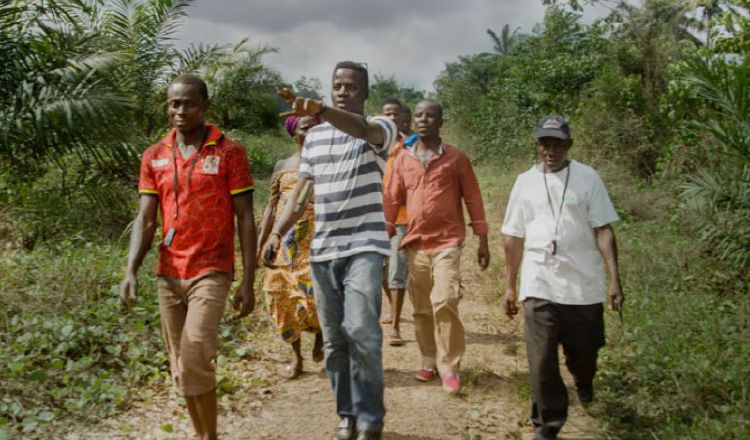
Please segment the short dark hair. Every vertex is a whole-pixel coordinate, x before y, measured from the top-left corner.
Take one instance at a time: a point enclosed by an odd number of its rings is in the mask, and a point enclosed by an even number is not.
[[[337,69],[349,69],[354,70],[360,73],[364,80],[365,89],[369,90],[369,76],[367,68],[364,64],[351,61],[342,61],[337,63],[334,69],[334,74]]]
[[[411,115],[412,113],[412,112],[409,106],[405,105],[403,105],[402,108],[402,113]]]
[[[207,85],[203,79],[198,76],[194,74],[188,73],[184,73],[179,75],[170,81],[169,86],[170,87],[174,84],[182,84],[191,85],[197,88],[201,96],[204,100],[208,100],[209,98]]]
[[[443,115],[443,108],[441,104],[433,99],[426,98],[422,100],[416,105],[426,102],[426,103],[430,103],[436,106],[438,110],[438,114],[442,119]]]
[[[389,97],[383,101],[381,105],[381,109],[387,105],[396,105],[403,111],[405,107],[401,101],[397,98],[393,97]]]

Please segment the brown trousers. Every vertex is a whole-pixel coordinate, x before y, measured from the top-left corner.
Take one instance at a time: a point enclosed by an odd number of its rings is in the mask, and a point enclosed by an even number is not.
[[[165,276],[158,277],[157,284],[162,330],[170,362],[170,369],[174,385],[180,393],[186,396],[193,396],[205,394],[216,387],[214,359],[217,352],[217,341],[219,327],[231,282],[229,275],[224,273],[211,272],[189,279],[181,279]]]
[[[531,420],[538,436],[534,438],[554,439],[566,421],[568,406],[567,390],[561,377],[558,356],[558,345],[562,344],[567,368],[572,375],[577,387],[591,386],[595,374],[598,351],[604,344],[603,304],[587,305],[566,305],[536,298],[526,298],[523,303],[525,324],[525,335],[531,380],[532,394]]]
[[[408,269],[408,282],[407,289],[413,305],[416,338],[421,352],[423,367],[436,367],[443,374],[458,371],[461,360],[465,352],[465,338],[464,327],[460,318],[458,307],[461,296],[460,271],[461,247],[453,247],[440,250],[430,256],[423,252],[407,249]]]

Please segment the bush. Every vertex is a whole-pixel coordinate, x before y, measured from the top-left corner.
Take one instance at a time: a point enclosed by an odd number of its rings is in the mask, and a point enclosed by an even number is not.
[[[746,343],[750,335],[750,285],[735,277],[731,271],[702,257],[697,243],[680,226],[662,222],[643,222],[636,224],[625,223],[618,228],[626,292],[625,325],[622,334],[617,330],[619,323],[611,322],[610,339],[611,349],[603,351],[600,380],[604,386],[605,419],[616,438],[626,439],[659,438],[669,439],[748,438],[750,430],[746,415],[750,413],[750,346]]]
[[[68,241],[57,243],[55,247],[39,247],[35,252],[15,251],[7,252],[0,260],[0,270],[4,275],[3,291],[0,299],[0,363],[6,366],[0,374],[0,383],[4,392],[0,404],[0,426],[8,425],[26,432],[33,432],[40,424],[57,418],[106,415],[125,405],[131,385],[145,381],[165,378],[166,358],[160,343],[158,309],[155,301],[153,277],[142,277],[142,299],[132,313],[124,313],[117,297],[117,288],[121,279],[126,251],[116,244],[98,244]],[[153,267],[154,261],[150,257],[146,264]]]

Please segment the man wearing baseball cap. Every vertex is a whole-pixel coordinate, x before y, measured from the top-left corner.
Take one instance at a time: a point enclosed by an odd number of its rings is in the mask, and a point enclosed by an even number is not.
[[[562,343],[567,368],[573,376],[579,400],[584,405],[592,401],[598,349],[604,345],[603,304],[609,295],[609,309],[621,311],[623,294],[619,276],[616,241],[611,224],[619,220],[604,184],[595,169],[566,157],[573,143],[568,122],[561,115],[543,117],[534,130],[539,162],[518,177],[512,189],[502,228],[506,261],[506,291],[504,304],[506,313],[510,318],[518,313],[516,282],[521,266],[520,297],[524,313],[526,342],[532,389],[531,420],[535,430],[534,440],[554,440],[566,420],[568,405],[567,391],[559,372],[558,345]],[[609,287],[605,287],[604,262],[609,272]]]

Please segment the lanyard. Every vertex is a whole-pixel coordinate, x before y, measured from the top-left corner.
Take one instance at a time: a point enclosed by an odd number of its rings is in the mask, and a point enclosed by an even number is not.
[[[565,196],[567,191],[571,169],[571,164],[568,164],[566,177],[563,191],[557,215],[555,213],[550,193],[548,187],[546,176],[546,172],[543,172],[543,178],[547,197],[548,205],[552,214],[555,224],[552,246],[552,255],[555,255],[557,250],[557,239],[560,221],[564,204]]]
[[[179,212],[179,188],[178,190],[179,182],[178,175],[177,152],[178,146],[175,138],[175,142],[173,148],[173,163],[174,167],[173,180],[175,203],[175,210],[173,218],[177,220]],[[187,193],[189,196],[190,188],[190,181],[195,166],[200,156],[200,154],[210,132],[209,128],[205,128],[205,132],[202,138],[201,143],[194,156],[191,162],[186,181]]]

